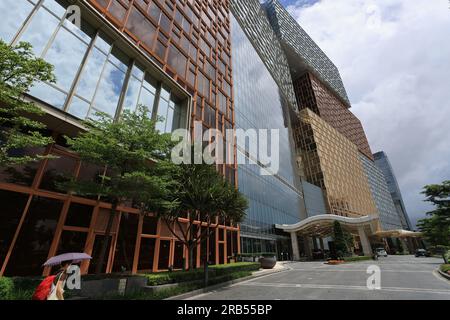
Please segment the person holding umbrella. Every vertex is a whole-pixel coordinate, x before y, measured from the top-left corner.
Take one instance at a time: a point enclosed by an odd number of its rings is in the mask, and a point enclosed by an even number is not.
[[[33,300],[64,300],[64,289],[67,280],[69,276],[69,270],[72,264],[79,263],[83,261],[92,259],[92,257],[84,253],[67,253],[54,257],[50,259],[45,263],[44,263],[43,267],[61,266],[57,274],[45,278],[37,288],[33,296]]]
[[[64,261],[62,262],[61,263],[61,267],[58,272],[53,281],[52,284],[49,296],[48,295],[47,300],[64,300],[64,289],[68,276],[68,270],[72,264],[72,261]]]

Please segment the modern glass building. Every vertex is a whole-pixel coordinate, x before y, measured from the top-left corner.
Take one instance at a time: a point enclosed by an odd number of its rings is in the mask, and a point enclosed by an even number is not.
[[[103,0],[75,1],[81,12],[81,29],[66,19],[73,13],[66,10],[75,2],[60,0],[5,0],[0,2],[0,37],[5,42],[13,45],[25,40],[32,44],[36,55],[55,65],[56,83],[37,83],[27,96],[46,112],[47,134],[53,136],[56,143],[40,150],[24,150],[20,151],[54,155],[58,157],[20,167],[0,169],[0,275],[19,276],[46,274],[51,270],[42,270],[41,265],[47,258],[63,252],[85,252],[93,256],[93,261],[82,265],[82,272],[92,272],[97,264],[106,225],[110,204],[94,199],[68,195],[57,188],[56,183],[63,175],[86,180],[93,179],[106,170],[81,161],[66,148],[63,135],[76,135],[82,128],[80,121],[93,116],[97,110],[118,118],[124,109],[135,109],[138,104],[144,104],[152,113],[152,117],[161,116],[166,120],[158,125],[161,132],[170,132],[175,129],[193,127],[193,120],[202,121],[204,131],[209,128],[234,128],[233,77],[231,57],[231,17],[227,1]],[[162,222],[151,215],[143,218],[133,207],[120,207],[121,214],[114,221],[107,262],[103,272],[132,271],[162,271],[170,268],[181,269],[186,262],[187,251]],[[239,226],[230,224],[219,225],[209,243],[198,247],[194,253],[195,265],[200,266],[200,251],[208,249],[211,263],[226,263],[240,251]],[[230,182],[237,182],[236,165],[220,165],[218,169]],[[233,154],[234,142],[229,141],[227,153]]]
[[[408,230],[413,230],[410,220],[405,207],[400,189],[392,166],[386,153],[381,151],[374,154],[375,162],[376,166],[381,170],[387,183],[388,189],[391,197],[395,206],[396,211],[400,220],[402,228]]]
[[[364,169],[368,179],[372,194],[374,200],[379,213],[380,220],[383,230],[400,230],[404,228],[402,224],[391,196],[383,173],[374,163],[362,155],[361,156],[361,162],[363,163]]]
[[[234,93],[236,116],[236,128],[247,130],[252,129],[279,129],[279,135],[280,163],[278,172],[273,172],[269,175],[261,175],[259,170],[269,170],[254,161],[259,156],[253,154],[243,145],[238,145],[239,166],[238,171],[239,188],[246,195],[250,202],[250,206],[246,220],[241,226],[242,249],[244,253],[265,252],[288,252],[289,238],[283,241],[283,237],[276,234],[274,224],[291,224],[299,221],[303,198],[301,190],[298,186],[300,182],[296,167],[290,128],[286,126],[287,121],[284,111],[287,107],[287,103],[274,79],[236,19],[232,16],[232,36],[234,79]]]
[[[282,259],[293,258],[293,250],[300,244],[304,252],[323,244],[323,240],[302,239],[297,243],[276,225],[294,225],[306,219],[329,214],[351,217],[377,216],[392,209],[388,208],[383,181],[375,171],[375,180],[368,172],[373,172],[373,158],[361,122],[353,115],[338,69],[281,5],[278,1],[238,0],[80,0],[75,2],[81,12],[81,28],[70,23],[68,8],[74,1],[58,0],[2,0],[0,4],[0,38],[11,46],[22,41],[30,42],[36,55],[54,64],[57,79],[56,83],[37,83],[25,97],[45,110],[46,133],[54,138],[55,143],[39,150],[21,150],[17,152],[48,154],[58,156],[40,162],[0,170],[0,275],[21,276],[49,274],[40,267],[47,258],[67,251],[83,251],[93,256],[93,261],[82,264],[82,272],[89,273],[95,269],[105,232],[110,204],[95,199],[73,196],[59,190],[56,183],[63,175],[86,180],[93,179],[106,170],[83,162],[66,148],[63,135],[74,136],[83,129],[81,121],[102,111],[117,119],[125,109],[134,110],[138,104],[146,105],[154,118],[161,116],[165,119],[157,128],[162,132],[170,132],[178,128],[188,128],[194,132],[194,121],[201,121],[203,131],[210,129],[277,129],[279,134],[279,170],[273,171],[259,161],[258,156],[246,143],[225,140],[227,158],[236,158],[235,164],[217,165],[217,170],[244,193],[250,203],[246,219],[241,225],[221,222],[208,243],[200,244],[194,252],[195,266],[201,266],[201,252],[208,250],[211,263],[227,263],[238,253],[274,252]],[[156,272],[186,266],[187,251],[165,225],[151,214],[143,218],[133,207],[119,207],[121,212],[114,221],[107,263],[102,271]]]

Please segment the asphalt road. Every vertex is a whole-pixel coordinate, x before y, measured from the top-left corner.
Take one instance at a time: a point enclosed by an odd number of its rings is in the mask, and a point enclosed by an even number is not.
[[[442,259],[432,258],[416,258],[412,256],[390,256],[386,258],[382,257],[377,261],[369,261],[352,263],[336,266],[327,265],[322,262],[301,262],[288,264],[290,270],[262,277],[239,283],[204,294],[190,298],[190,300],[324,300],[332,299],[343,300],[413,300],[417,299],[434,300],[450,300],[450,281],[441,278],[435,271],[442,262]],[[366,269],[371,265],[377,265],[381,271],[381,290],[368,290],[367,281],[370,275]]]

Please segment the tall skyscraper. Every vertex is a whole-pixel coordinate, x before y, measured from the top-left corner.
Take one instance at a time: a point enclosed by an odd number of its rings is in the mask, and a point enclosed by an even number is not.
[[[404,204],[401,192],[392,166],[386,153],[381,151],[374,154],[375,162],[376,166],[381,170],[384,176],[388,186],[389,191],[393,201],[398,215],[401,222],[402,228],[409,230],[413,230],[413,226],[412,226]]]
[[[62,175],[85,180],[93,179],[106,169],[82,162],[65,147],[64,135],[74,136],[83,129],[81,121],[101,110],[117,120],[124,110],[135,110],[138,104],[147,106],[155,119],[159,116],[165,118],[157,127],[162,133],[181,128],[194,129],[194,121],[201,121],[203,131],[210,129],[277,129],[279,133],[280,167],[274,172],[259,162],[251,148],[225,139],[225,155],[236,159],[235,164],[217,165],[217,170],[249,199],[250,205],[246,219],[241,225],[225,224],[218,227],[207,244],[199,245],[194,253],[194,266],[201,267],[201,253],[208,250],[211,263],[226,263],[238,253],[275,252],[280,257],[292,256],[292,238],[275,225],[293,225],[313,216],[332,214],[350,218],[382,216],[391,209],[384,193],[387,189],[374,167],[372,153],[360,121],[349,110],[351,106],[338,69],[277,0],[268,0],[262,4],[257,0],[80,0],[81,28],[67,20],[67,8],[74,1],[58,0],[2,0],[0,4],[0,38],[12,46],[22,41],[31,42],[35,55],[55,65],[56,83],[37,83],[26,96],[45,111],[44,121],[56,142],[44,149],[19,151],[54,155],[58,157],[12,168],[0,168],[0,275],[25,276],[42,274],[41,264],[50,256],[66,251],[83,251],[95,257],[82,272],[92,272],[98,260],[110,203],[70,195],[58,189],[57,183]],[[172,268],[181,269],[188,252],[163,222],[151,215],[143,217],[130,207],[123,207],[113,227],[107,264],[103,272],[115,272],[124,269],[134,272],[155,272]]]

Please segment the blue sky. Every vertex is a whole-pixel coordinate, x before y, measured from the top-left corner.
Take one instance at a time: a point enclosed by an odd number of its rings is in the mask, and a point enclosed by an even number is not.
[[[352,105],[352,112],[361,119],[373,151],[384,150],[389,156],[401,188],[406,207],[413,223],[424,216],[431,208],[420,193],[424,185],[450,180],[450,140],[448,119],[450,119],[450,58],[450,42],[443,39],[449,39],[450,21],[450,12],[447,0],[281,0],[291,14],[339,68]]]

